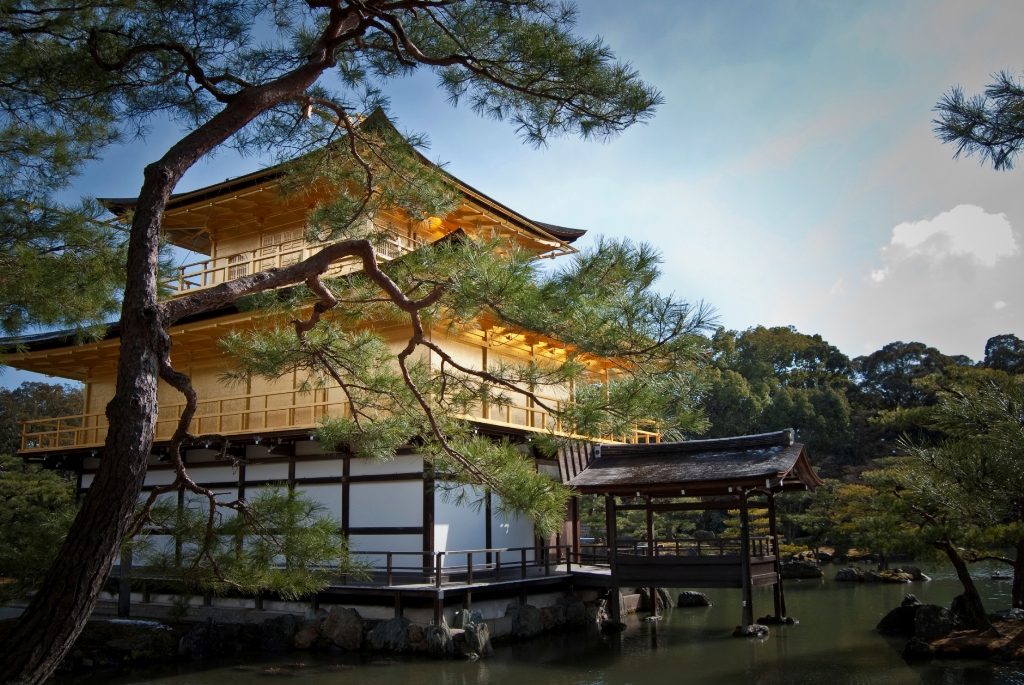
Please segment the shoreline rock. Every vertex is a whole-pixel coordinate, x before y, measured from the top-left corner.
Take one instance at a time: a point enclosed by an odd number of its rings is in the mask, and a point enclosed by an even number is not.
[[[781,562],[781,575],[783,579],[815,579],[824,577],[824,573],[819,564],[813,561],[797,560]]]

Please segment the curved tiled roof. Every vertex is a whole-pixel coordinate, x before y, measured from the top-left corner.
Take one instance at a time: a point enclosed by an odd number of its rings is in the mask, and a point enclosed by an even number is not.
[[[563,482],[584,493],[611,493],[665,495],[715,495],[730,492],[731,488],[812,489],[823,483],[812,471],[803,445],[794,441],[794,430],[789,429],[771,433],[727,438],[666,443],[596,445],[584,450],[569,450],[560,455]]]

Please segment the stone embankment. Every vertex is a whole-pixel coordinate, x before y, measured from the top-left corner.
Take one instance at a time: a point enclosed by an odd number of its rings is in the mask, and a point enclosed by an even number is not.
[[[451,626],[444,621],[439,625],[414,623],[404,616],[385,620],[363,617],[356,608],[337,606],[307,612],[303,615],[284,613],[254,617],[239,614],[237,621],[228,616],[209,617],[199,621],[93,619],[59,669],[64,675],[85,673],[98,669],[118,670],[162,663],[206,661],[248,655],[314,651],[339,655],[371,655],[377,653],[416,655],[437,659],[477,659],[493,653],[492,641],[515,641],[528,639],[550,632],[607,628],[610,622],[607,599],[601,598],[596,590],[584,590],[558,597],[548,606],[540,607],[512,602],[507,605],[504,615],[486,619],[477,611],[458,611]],[[650,600],[640,594],[619,595],[620,606],[627,614]],[[658,609],[671,608],[671,598],[663,589],[657,592]],[[0,622],[0,635],[13,624],[13,620]]]
[[[485,657],[493,651],[491,643],[497,629],[500,637],[516,640],[530,638],[553,630],[599,628],[606,617],[603,599],[587,603],[577,595],[562,596],[551,606],[542,608],[514,603],[508,605],[504,616],[499,619],[484,619],[481,613],[466,611],[458,612],[452,627],[446,623],[425,625],[414,623],[404,616],[383,620],[364,619],[356,609],[338,606],[308,612],[302,618],[287,613],[258,623],[236,623],[207,620],[196,625],[180,642],[177,653],[184,659],[199,660],[253,651],[282,652],[293,649],[338,652],[386,652],[400,654],[420,654],[440,659]]]

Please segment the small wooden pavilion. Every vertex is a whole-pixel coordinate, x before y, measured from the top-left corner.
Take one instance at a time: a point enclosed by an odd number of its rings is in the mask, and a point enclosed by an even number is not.
[[[774,622],[785,622],[786,612],[778,547],[775,495],[786,492],[812,490],[823,483],[813,471],[803,445],[795,442],[793,429],[757,435],[670,443],[580,445],[561,451],[559,463],[562,480],[580,495],[604,495],[606,507],[607,544],[595,546],[589,555],[580,542],[579,497],[572,499],[570,515],[571,536],[578,561],[606,562],[614,598],[621,586],[650,587],[652,599],[656,587],[677,588],[735,587],[743,589],[742,634],[749,634],[754,621],[753,586],[774,586]],[[690,539],[655,539],[654,516],[662,512],[715,510],[739,510],[740,538],[703,537]],[[617,512],[641,510],[647,513],[646,540],[618,539]],[[757,537],[750,535],[750,510],[767,509],[768,535]],[[613,620],[620,620],[618,602],[612,601]]]

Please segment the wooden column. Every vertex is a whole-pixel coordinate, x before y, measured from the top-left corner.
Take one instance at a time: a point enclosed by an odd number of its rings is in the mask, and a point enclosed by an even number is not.
[[[485,548],[490,549],[493,547],[492,526],[492,493],[488,487],[485,491]],[[485,560],[487,565],[492,564],[492,553],[487,551]]]
[[[423,566],[425,575],[429,575],[433,570],[433,556],[435,544],[434,530],[435,524],[435,484],[433,467],[424,461],[423,486],[422,542],[423,548]]]
[[[657,555],[656,542],[654,531],[652,503],[652,497],[646,496],[646,513],[648,556],[652,560]],[[651,616],[657,616],[657,588],[653,587],[649,587],[649,612]]]
[[[571,525],[571,540],[573,560],[576,564],[580,563],[581,548],[580,533],[580,501],[579,496],[575,496],[570,499]]]
[[[786,616],[786,609],[781,571],[781,558],[777,528],[777,516],[773,491],[769,491],[768,496],[769,533],[772,547],[772,551],[775,557],[774,567],[776,574],[776,582],[773,588],[775,616],[776,620],[784,620]]]
[[[346,457],[343,461],[342,486],[341,519],[342,531],[346,538],[349,536],[350,522],[350,494],[351,488],[350,479],[351,457]]]
[[[128,547],[123,547],[120,556],[119,581],[118,609],[117,612],[119,618],[130,618],[132,567],[132,550]]]
[[[617,528],[615,499],[613,495],[606,495],[606,526],[608,554],[611,579],[611,611],[613,623],[621,623],[619,589],[616,558],[617,548]]]
[[[741,568],[743,607],[741,627],[745,632],[754,623],[753,612],[751,568],[750,553],[750,539],[747,495],[745,491],[741,491],[740,502],[741,553]]]

